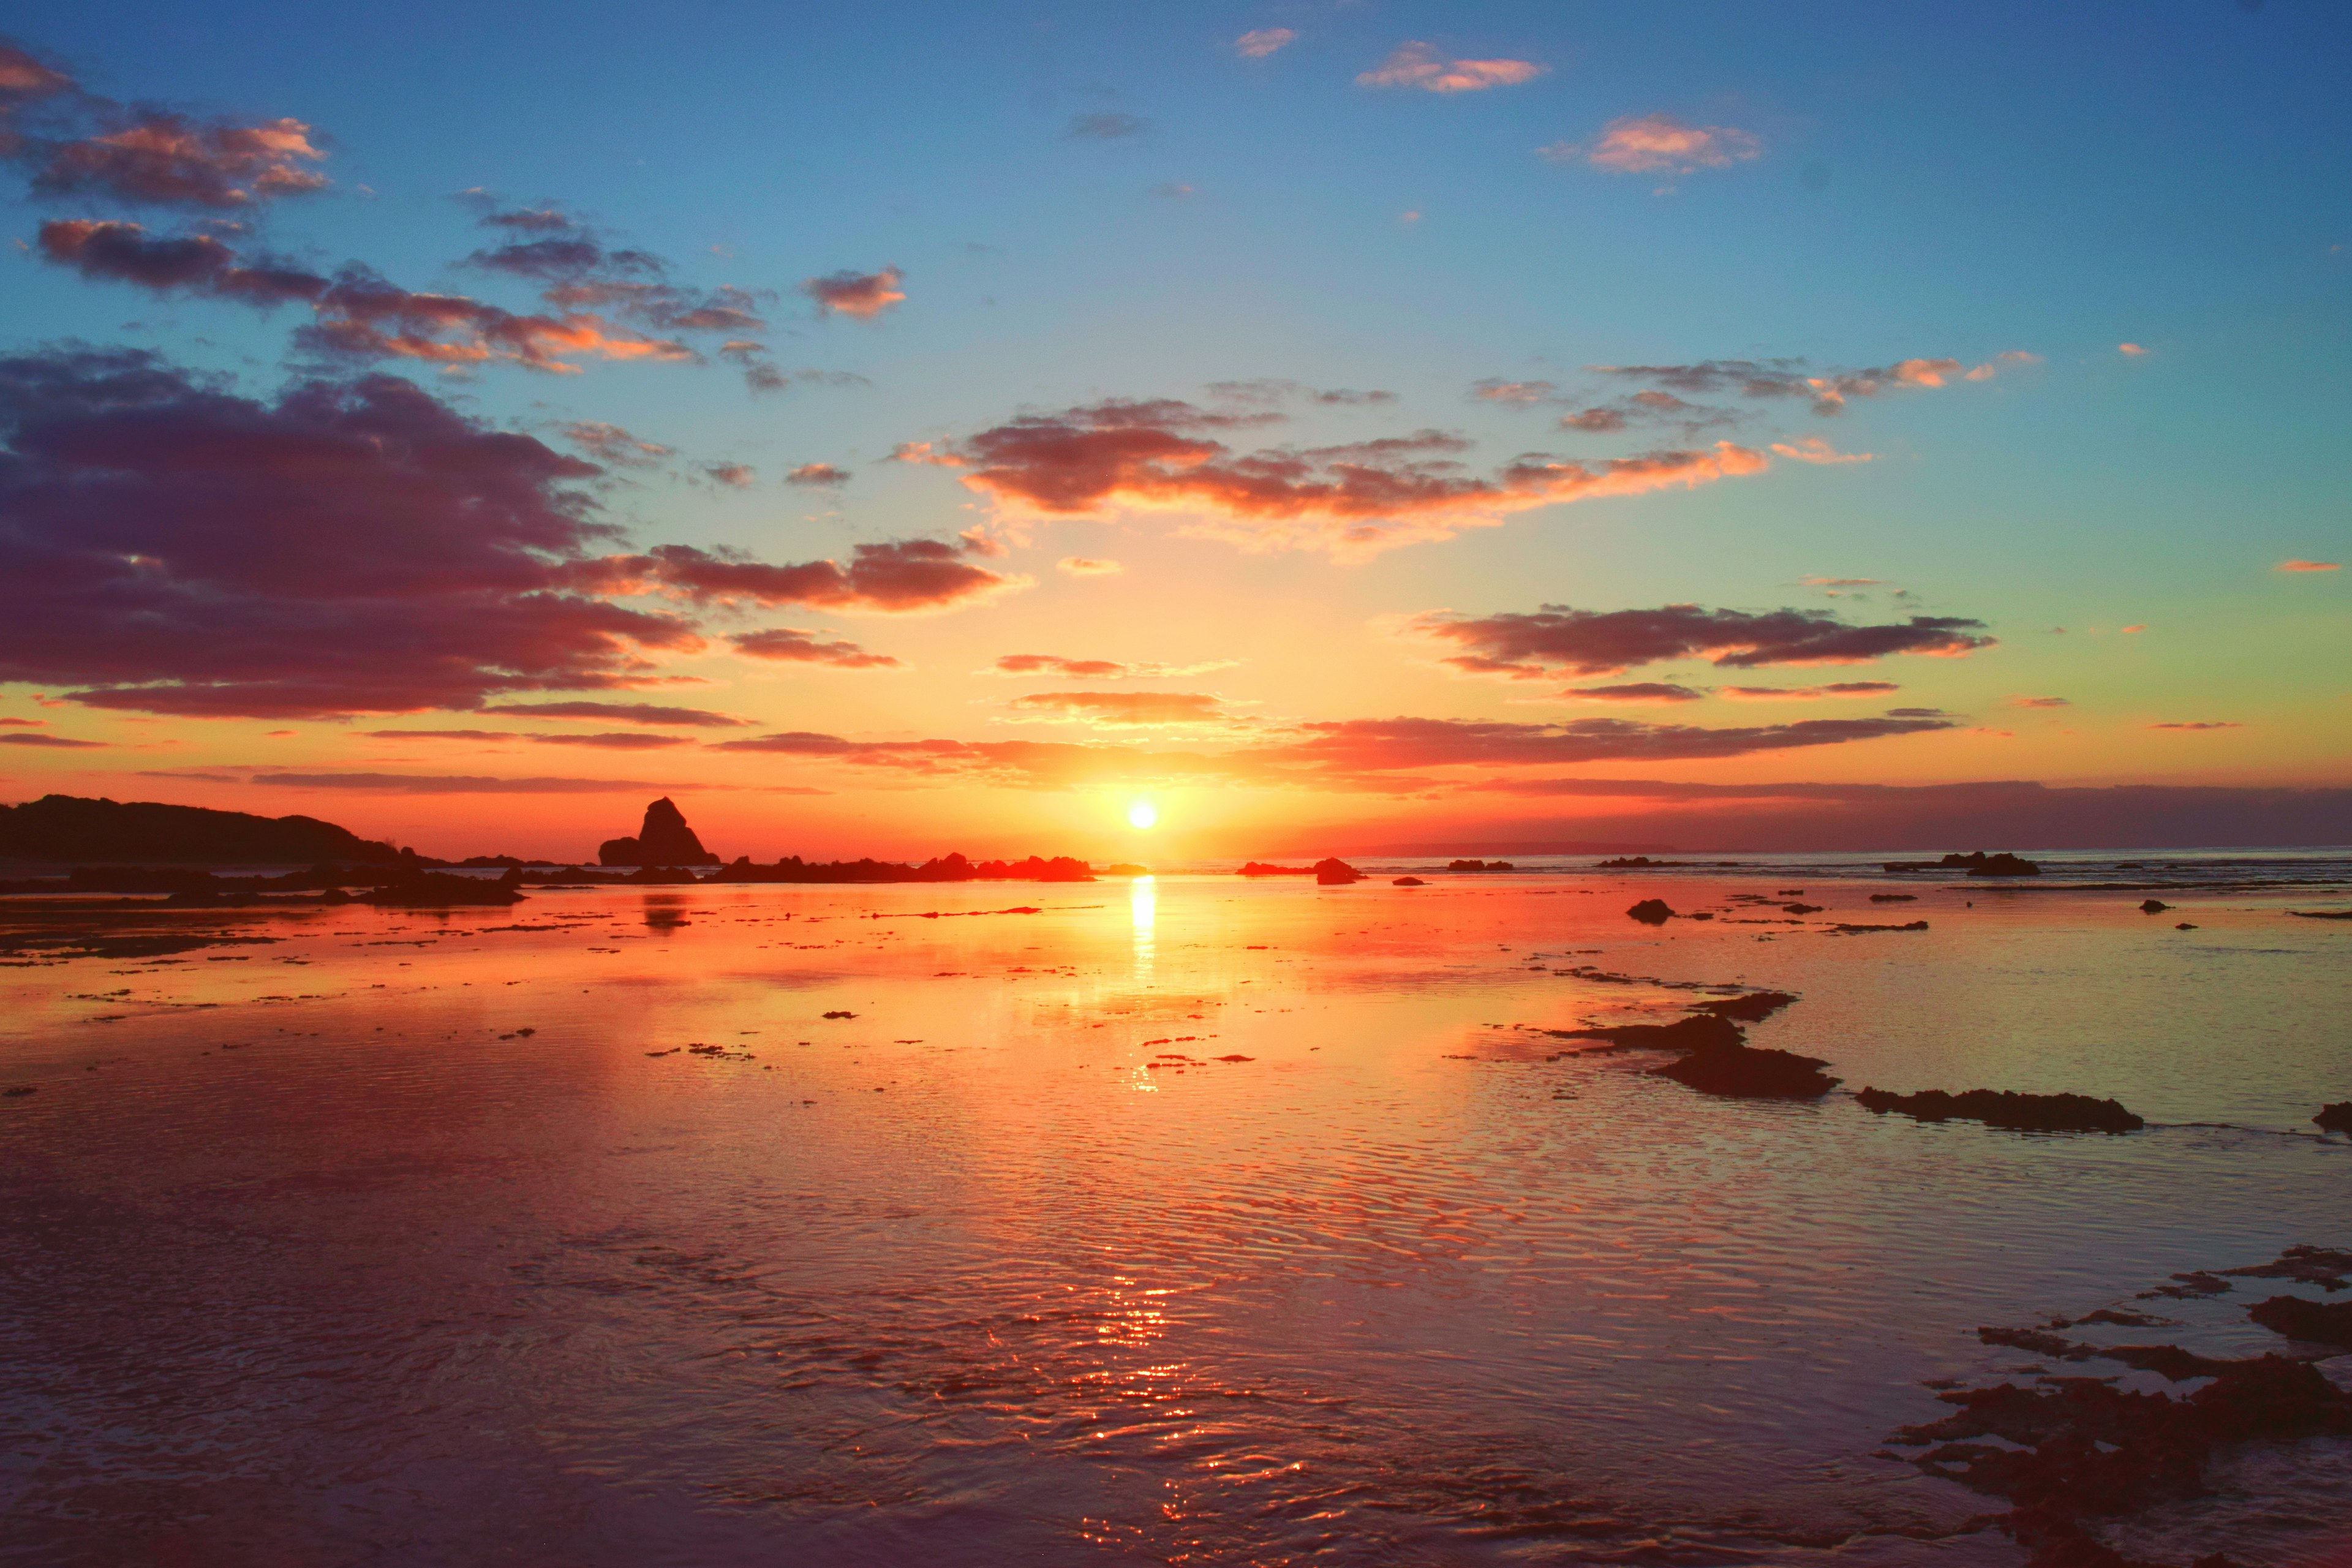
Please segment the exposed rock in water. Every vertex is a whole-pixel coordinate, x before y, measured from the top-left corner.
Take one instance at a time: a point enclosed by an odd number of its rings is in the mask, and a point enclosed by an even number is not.
[[[1869,896],[1869,901],[1875,903],[1901,901],[1916,901],[1917,895],[1892,893],[1875,893]]]
[[[2329,1304],[2314,1302],[2300,1298],[2282,1296],[2269,1299],[2248,1309],[2251,1320],[2287,1338],[2352,1350],[2352,1302]]]
[[[2285,911],[2293,917],[2317,920],[2352,920],[2352,910],[2330,911],[2315,911],[2291,910]]]
[[[1238,875],[1254,878],[1274,876],[1306,876],[1314,874],[1314,868],[1289,867],[1253,860],[1245,863],[1238,871]]]
[[[1855,1098],[1867,1109],[1876,1113],[1897,1111],[1920,1121],[1976,1120],[1994,1128],[2034,1131],[2095,1131],[2120,1133],[2141,1130],[2146,1122],[2111,1099],[2102,1100],[2069,1093],[2049,1095],[1974,1089],[1956,1095],[1938,1089],[1906,1095],[1865,1087]]]
[[[1922,931],[1930,929],[1927,921],[1920,920],[1899,924],[1833,922],[1832,930],[1840,934],[1860,934],[1892,931]]]
[[[1596,866],[1596,869],[1636,869],[1677,867],[1687,863],[1654,859],[1644,854],[1601,860]]]
[[[1706,1011],[1666,1025],[1631,1025],[1553,1032],[1559,1037],[1601,1038],[1622,1047],[1683,1051],[1680,1060],[1652,1070],[1651,1076],[1668,1077],[1704,1092],[1735,1098],[1811,1100],[1825,1094],[1841,1080],[1820,1072],[1825,1061],[1784,1051],[1748,1047],[1743,1031],[1727,1017]]]
[[[704,847],[670,798],[663,797],[647,805],[638,836],[605,841],[599,847],[600,865],[677,867],[720,864],[720,858]]]
[[[2151,898],[2143,901],[2138,907],[2142,912],[2151,914],[2165,912],[2173,907],[2157,899]]]
[[[1446,868],[1449,872],[1466,873],[1516,870],[1514,863],[1502,860],[1486,861],[1474,858],[1457,858],[1450,861]]]
[[[1734,997],[1692,1005],[1692,1011],[1714,1015],[1719,1017],[1750,1022],[1763,1019],[1798,1000],[1792,994],[1766,990]]]
[[[2352,1100],[2325,1104],[2318,1115],[2312,1119],[2315,1124],[2327,1131],[2352,1133]]]
[[[509,905],[522,900],[520,872],[510,868],[505,876],[495,880],[423,871],[392,879],[362,895],[363,902],[406,908],[433,908]]]
[[[1901,861],[1883,863],[1883,869],[1889,872],[1958,869],[1972,877],[1999,877],[2036,876],[2042,873],[2040,866],[2011,853],[2003,852],[1989,856],[1981,850],[1965,854],[1948,853],[1936,861]]]
[[[1314,870],[1318,883],[1325,886],[1351,884],[1360,879],[1361,874],[1355,868],[1336,858],[1328,858],[1316,863]]]
[[[1630,918],[1645,924],[1663,925],[1667,921],[1676,917],[1676,912],[1662,900],[1654,898],[1639,901],[1625,911]]]
[[[1424,879],[1415,877],[1406,876],[1394,879],[1391,885],[1399,887],[1421,887],[1428,885]]]

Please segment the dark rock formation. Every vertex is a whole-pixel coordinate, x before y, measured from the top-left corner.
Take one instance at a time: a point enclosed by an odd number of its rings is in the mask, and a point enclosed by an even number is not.
[[[2352,910],[2332,911],[2314,911],[2290,910],[2286,912],[2296,918],[2321,920],[2352,920]]]
[[[2252,1321],[2291,1339],[2352,1350],[2352,1303],[2316,1303],[2298,1297],[2273,1297],[2248,1309]]]
[[[1253,860],[1245,863],[1238,871],[1238,875],[1254,878],[1274,876],[1306,876],[1315,874],[1313,868],[1288,867]]]
[[[1874,903],[1903,901],[1916,901],[1917,896],[1914,895],[1892,893],[1875,893],[1869,896],[1869,900]]]
[[[1958,869],[1972,877],[2036,876],[2042,873],[2039,866],[2006,851],[1989,856],[1981,850],[1967,854],[1948,853],[1937,861],[1901,861],[1883,863],[1883,869],[1888,872],[1923,871]]]
[[[1920,920],[1898,924],[1882,924],[1843,922],[1833,922],[1832,930],[1841,934],[1860,934],[1890,931],[1922,931],[1930,929],[1927,921]]]
[[[1685,863],[1653,859],[1646,856],[1638,855],[1601,860],[1596,864],[1596,869],[1635,869],[1663,868],[1678,866]]]
[[[1766,990],[1734,997],[1691,1005],[1693,1011],[1746,1022],[1759,1021],[1792,1004],[1798,998],[1790,993]]]
[[[1516,870],[1514,863],[1501,860],[1487,861],[1473,858],[1456,858],[1449,862],[1447,868],[1448,872],[1467,873]]]
[[[671,799],[664,797],[648,804],[638,836],[605,841],[599,847],[599,863],[604,866],[663,867],[719,865],[719,858],[704,847]]]
[[[1663,925],[1667,921],[1676,917],[1676,912],[1662,900],[1653,898],[1639,901],[1625,911],[1629,917],[1640,922],[1652,925]]]
[[[400,861],[403,853],[389,844],[365,840],[333,824],[301,816],[270,818],[248,814],[179,805],[53,795],[16,806],[0,806],[0,858],[87,863],[156,862],[204,865],[307,864],[326,860],[384,866]]]
[[[1424,879],[1415,877],[1406,876],[1394,879],[1392,885],[1399,887],[1421,887],[1428,885]]]
[[[2151,898],[2143,901],[2138,907],[2143,913],[2152,914],[2164,912],[2173,907],[2157,899]]]
[[[1336,858],[1328,858],[1315,864],[1314,872],[1318,885],[1331,886],[1351,884],[1360,879],[1362,874],[1347,863]]]
[[[1866,1088],[1855,1096],[1865,1108],[1880,1115],[1894,1110],[1921,1121],[1974,1120],[1999,1129],[2032,1131],[2097,1131],[2118,1134],[2143,1129],[2146,1122],[2114,1100],[2065,1093],[2048,1095],[1973,1089],[1957,1095],[1937,1089],[1906,1095]]]
[[[363,894],[363,902],[406,908],[439,908],[510,905],[522,900],[520,871],[510,868],[504,877],[495,880],[423,871],[394,878]]]
[[[1747,1047],[1743,1031],[1727,1016],[1705,1011],[1667,1025],[1630,1025],[1554,1032],[1557,1037],[1602,1039],[1624,1049],[1663,1049],[1682,1052],[1679,1060],[1652,1070],[1651,1076],[1669,1077],[1701,1091],[1727,1097],[1802,1100],[1818,1099],[1841,1081],[1820,1071],[1825,1061],[1789,1052]]]
[[[2312,1119],[2315,1123],[2326,1131],[2352,1133],[2352,1100],[2325,1104],[2319,1113]]]

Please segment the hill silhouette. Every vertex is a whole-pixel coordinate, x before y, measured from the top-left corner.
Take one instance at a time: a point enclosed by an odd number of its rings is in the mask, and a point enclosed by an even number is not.
[[[336,825],[301,815],[276,817],[190,806],[52,795],[14,806],[0,806],[0,858],[93,864],[151,863],[194,865],[311,864],[322,861],[375,865],[400,863],[403,852],[389,844],[363,839]]]

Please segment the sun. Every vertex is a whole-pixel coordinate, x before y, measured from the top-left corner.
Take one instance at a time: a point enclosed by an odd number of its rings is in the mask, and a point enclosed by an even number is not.
[[[1150,802],[1138,801],[1129,806],[1127,816],[1130,826],[1139,830],[1150,828],[1155,826],[1159,815],[1155,806]]]

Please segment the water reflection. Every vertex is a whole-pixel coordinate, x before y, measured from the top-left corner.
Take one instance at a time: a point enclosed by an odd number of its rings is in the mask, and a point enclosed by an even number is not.
[[[665,935],[690,923],[684,909],[685,900],[681,895],[671,893],[644,895],[642,917],[643,923],[649,931]]]
[[[1155,958],[1156,887],[1152,877],[1144,876],[1133,879],[1130,890],[1130,910],[1135,978],[1140,983],[1148,983],[1151,978]]]

